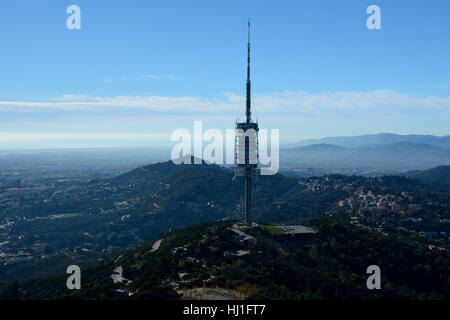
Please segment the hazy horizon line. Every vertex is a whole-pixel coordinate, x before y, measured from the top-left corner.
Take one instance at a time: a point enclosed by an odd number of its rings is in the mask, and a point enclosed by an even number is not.
[[[174,143],[166,142],[162,143],[161,141],[150,144],[141,144],[143,145],[136,144],[137,140],[129,140],[135,144],[131,145],[120,144],[114,145],[101,144],[88,146],[89,145],[67,146],[62,145],[56,146],[14,147],[9,146],[3,148],[0,144],[0,152],[29,151],[43,151],[84,150],[100,149],[104,150],[119,149],[143,149],[147,148],[158,149],[165,149],[173,147]],[[334,138],[353,138],[367,136],[385,135],[408,136],[418,136],[442,138],[450,137],[450,134],[444,135],[413,133],[403,134],[391,132],[380,132],[378,133],[372,133],[352,135],[340,135],[316,137],[312,137],[300,139],[290,142],[280,143],[280,147],[290,146],[304,142]],[[96,134],[83,134],[87,140]],[[109,136],[109,134],[98,134],[101,137]],[[132,134],[133,137],[138,137],[138,134]],[[148,137],[148,134],[142,134],[143,137]],[[33,135],[36,133],[25,133],[29,135]],[[52,133],[52,135],[59,135],[56,133]],[[112,140],[105,140],[111,143]],[[122,136],[127,137],[127,133]],[[15,133],[19,135],[24,133]],[[159,134],[151,136],[160,136]],[[121,134],[113,134],[118,136]]]

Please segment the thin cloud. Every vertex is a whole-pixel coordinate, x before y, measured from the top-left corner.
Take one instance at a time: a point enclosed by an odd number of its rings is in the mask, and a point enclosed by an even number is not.
[[[231,107],[229,102],[212,99],[208,99],[196,97],[174,97],[152,96],[128,96],[106,97],[90,97],[88,100],[85,95],[80,98],[74,95],[72,100],[62,99],[59,102],[57,98],[47,102],[6,101],[0,101],[0,107],[11,107],[24,108],[45,109],[80,110],[84,111],[88,109],[106,109],[124,108],[133,109],[142,109],[160,112],[176,111],[189,112],[212,112],[227,111]]]
[[[266,94],[254,95],[253,102],[258,112],[292,114],[300,115],[305,114],[318,114],[326,112],[350,112],[373,111],[399,112],[404,113],[409,111],[418,112],[450,112],[450,97],[422,96],[404,94],[391,90],[375,90],[364,92],[325,92],[314,94],[303,91],[293,92],[286,91]],[[233,93],[225,93],[221,99],[213,99],[189,96],[181,97],[155,96],[130,96],[100,97],[81,95],[64,95],[60,97],[53,98],[48,101],[0,101],[0,108],[7,108],[9,112],[13,106],[19,111],[25,109],[95,110],[130,109],[140,109],[159,112],[201,113],[205,114],[212,113],[235,113],[242,108],[242,97]]]
[[[144,75],[143,78],[148,79],[172,79],[172,80],[176,78],[175,76],[171,75]]]

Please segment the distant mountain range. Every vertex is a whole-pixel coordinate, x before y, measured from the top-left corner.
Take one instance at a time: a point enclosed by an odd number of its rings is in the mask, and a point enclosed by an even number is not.
[[[380,134],[350,137],[335,137],[307,140],[282,148],[280,152],[280,159],[281,167],[285,169],[318,168],[323,169],[324,173],[367,174],[381,174],[405,172],[411,170],[423,170],[442,165],[450,165],[450,136],[441,137],[426,135],[400,135],[384,133]]]
[[[427,135],[402,135],[390,133],[382,133],[378,134],[372,134],[356,136],[347,136],[329,137],[318,139],[309,139],[285,146],[285,147],[289,148],[302,147],[320,144],[330,144],[350,148],[362,148],[370,146],[376,146],[392,144],[402,142],[408,142],[418,144],[425,144],[442,148],[450,148],[450,135],[439,137],[441,136]]]

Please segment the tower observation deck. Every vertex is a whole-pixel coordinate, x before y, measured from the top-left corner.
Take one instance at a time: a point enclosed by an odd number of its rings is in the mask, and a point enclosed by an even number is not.
[[[247,224],[251,224],[252,220],[251,209],[251,199],[252,181],[256,177],[258,164],[258,134],[259,128],[257,122],[252,121],[251,114],[251,92],[250,69],[250,21],[248,24],[248,41],[247,64],[246,98],[246,105],[245,122],[237,122],[236,125],[235,144],[236,176],[241,176],[245,178],[245,201],[244,222]]]

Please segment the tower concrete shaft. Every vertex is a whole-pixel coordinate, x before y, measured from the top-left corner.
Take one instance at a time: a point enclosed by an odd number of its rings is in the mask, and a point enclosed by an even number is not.
[[[251,210],[251,176],[247,176],[246,178],[245,176],[245,211],[244,220],[247,225],[249,225],[252,223]]]

